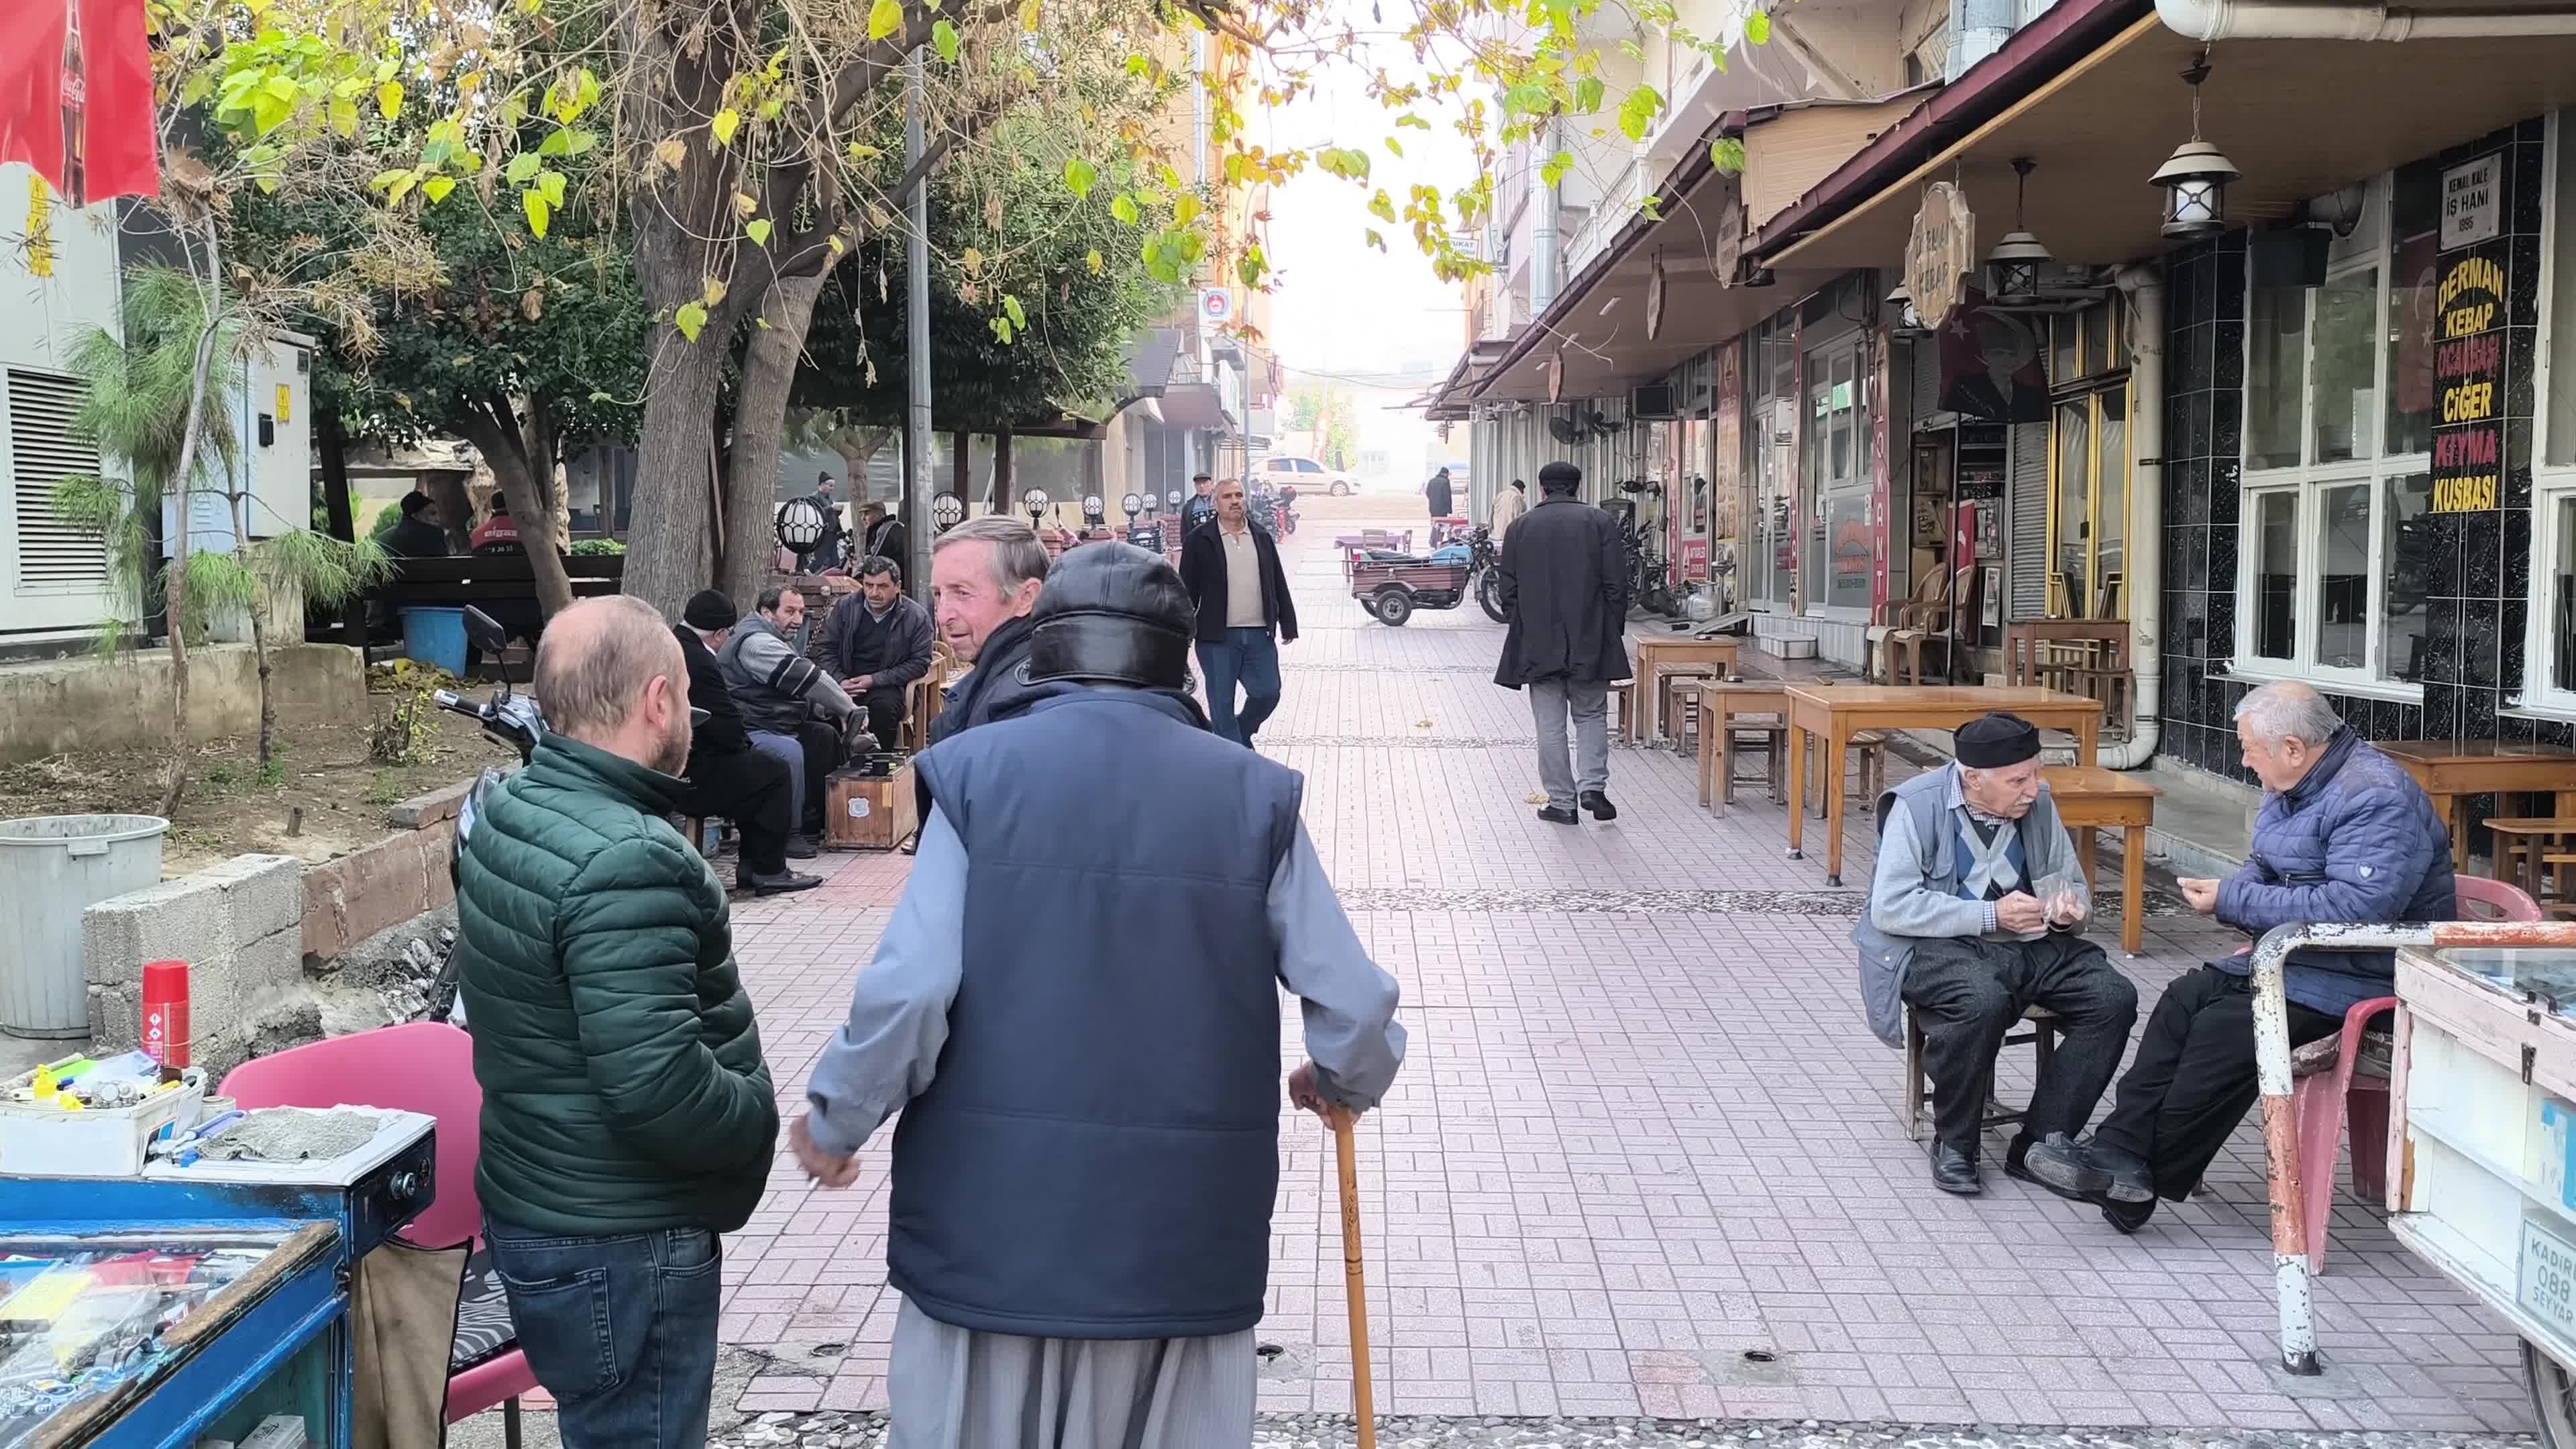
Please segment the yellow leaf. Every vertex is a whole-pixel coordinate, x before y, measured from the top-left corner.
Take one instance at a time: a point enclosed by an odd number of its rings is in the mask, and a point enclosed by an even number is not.
[[[655,157],[666,169],[679,170],[688,158],[685,143],[677,137],[663,139],[655,148]]]
[[[541,193],[533,189],[522,190],[523,210],[534,235],[541,239],[546,236],[550,223],[551,205]]]
[[[1097,249],[1092,249],[1087,254],[1085,259],[1087,267],[1093,276],[1101,276],[1105,270],[1105,262],[1101,252]]]
[[[706,278],[703,283],[701,299],[705,307],[711,308],[721,303],[727,291],[726,284],[721,280],[713,278]]]
[[[758,201],[747,193],[737,191],[733,197],[733,204],[739,218],[748,219],[758,213]]]
[[[1041,16],[1041,0],[1023,0],[1020,11],[1020,19],[1024,33],[1036,33],[1040,26]]]
[[[402,108],[405,93],[404,88],[399,81],[387,81],[377,89],[377,102],[380,115],[388,121],[398,118]]]
[[[695,343],[708,319],[707,309],[693,302],[677,309],[673,316],[673,324],[689,342]]]
[[[430,202],[435,203],[442,201],[452,192],[456,183],[451,177],[439,176],[430,179],[422,184],[420,189]]]
[[[961,256],[961,264],[970,275],[979,273],[984,261],[984,257],[978,248],[970,247],[965,248]]]
[[[871,42],[880,41],[892,36],[903,27],[904,18],[901,0],[876,0],[869,14],[868,33]]]
[[[719,146],[729,145],[738,129],[741,118],[737,110],[729,107],[716,112],[711,121],[711,129]]]

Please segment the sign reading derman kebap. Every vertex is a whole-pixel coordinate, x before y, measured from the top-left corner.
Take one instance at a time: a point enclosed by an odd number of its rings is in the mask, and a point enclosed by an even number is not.
[[[1904,282],[1917,315],[1925,326],[1938,328],[1962,299],[1964,279],[1975,263],[1974,219],[1961,192],[1948,182],[1936,182],[1927,187],[1910,234],[1905,259]]]
[[[2434,369],[2438,400],[2432,444],[2433,509],[2442,514],[2498,509],[2504,467],[2508,243],[2472,219],[2479,208],[2467,194],[2475,191],[2480,167],[2492,178],[2496,158],[2469,161],[2445,175],[2446,211],[2443,239],[2476,238],[2467,245],[2442,249],[2434,311]],[[2470,199],[2468,207],[2450,204]]]

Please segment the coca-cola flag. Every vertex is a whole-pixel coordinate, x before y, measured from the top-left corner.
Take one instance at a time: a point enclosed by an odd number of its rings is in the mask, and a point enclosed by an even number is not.
[[[0,31],[0,161],[30,164],[71,205],[78,206],[119,196],[158,194],[159,184],[150,55],[143,0],[9,0],[10,20]]]

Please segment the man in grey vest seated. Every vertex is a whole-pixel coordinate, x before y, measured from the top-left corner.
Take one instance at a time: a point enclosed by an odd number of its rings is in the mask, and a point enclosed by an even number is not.
[[[916,863],[842,1027],[816,1064],[791,1142],[808,1172],[831,1187],[855,1181],[857,1149],[897,1109],[888,1239],[889,1282],[903,1294],[889,1365],[893,1444],[911,1449],[1046,1445],[1171,1449],[1245,1449],[1251,1442],[1281,1130],[1280,987],[1302,999],[1307,1062],[1288,1076],[1288,1097],[1306,1110],[1367,1110],[1388,1090],[1405,1052],[1396,981],[1367,957],[1300,822],[1301,776],[1217,736],[1183,689],[1197,616],[1176,571],[1155,553],[1106,541],[1065,553],[1038,596],[1025,669],[1041,695],[1023,711],[956,734],[915,757],[925,801]],[[1147,792],[1098,788],[1137,759],[1153,760],[1167,787]]]
[[[1954,763],[1908,780],[1878,801],[1880,841],[1869,901],[1854,932],[1869,1023],[1882,1041],[1901,1048],[1910,1007],[1923,1034],[1923,1068],[1933,1087],[1933,1183],[1944,1192],[1981,1193],[1980,1132],[1996,1056],[2009,1029],[2034,1005],[2051,1010],[2064,1037],[2037,1083],[2022,1129],[2007,1149],[2006,1174],[2037,1183],[2023,1162],[2033,1142],[2079,1133],[2113,1077],[2137,1012],[2136,989],[2079,930],[2090,911],[2089,887],[2041,775],[2038,730],[2017,716],[1991,713],[1956,731]]]
[[[812,837],[822,829],[827,776],[843,759],[843,740],[862,719],[859,707],[836,680],[797,651],[789,639],[803,627],[805,611],[801,595],[793,589],[770,588],[758,597],[756,614],[740,620],[716,661],[739,708],[754,748],[781,760],[788,768],[796,826],[787,851],[792,858],[810,858],[815,852]]]

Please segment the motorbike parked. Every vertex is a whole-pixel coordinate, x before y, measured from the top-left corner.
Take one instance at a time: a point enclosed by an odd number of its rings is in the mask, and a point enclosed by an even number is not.
[[[513,692],[504,651],[508,640],[501,624],[480,609],[469,605],[464,610],[468,641],[497,660],[503,673],[500,687],[479,704],[449,689],[435,690],[432,700],[438,708],[478,720],[487,739],[515,751],[523,768],[548,729],[540,706],[532,696]],[[510,772],[496,766],[483,769],[460,806],[451,845],[449,867],[452,891],[459,883],[462,856],[475,825]],[[464,1007],[458,996],[458,946],[452,944],[428,998],[428,1020],[447,1020],[460,1027],[466,1026]]]
[[[1488,527],[1478,526],[1470,533],[1469,544],[1471,551],[1469,588],[1483,610],[1493,622],[1508,622],[1502,603],[1499,580],[1499,549]]]

